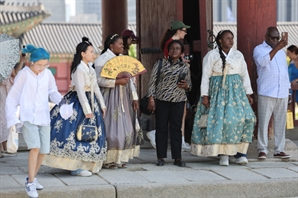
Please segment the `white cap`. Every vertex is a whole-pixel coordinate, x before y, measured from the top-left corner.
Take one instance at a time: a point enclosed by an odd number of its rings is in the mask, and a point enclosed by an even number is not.
[[[73,115],[73,103],[72,103],[68,105],[67,104],[63,104],[60,108],[60,111],[59,109],[61,117],[66,120]]]

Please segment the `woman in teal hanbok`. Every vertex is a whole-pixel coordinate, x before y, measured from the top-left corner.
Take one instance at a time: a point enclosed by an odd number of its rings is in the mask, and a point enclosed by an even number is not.
[[[255,115],[250,105],[253,101],[250,95],[253,93],[247,69],[247,65],[241,52],[232,48],[234,36],[230,30],[223,30],[218,33],[216,40],[218,48],[210,51],[203,59],[203,70],[201,86],[201,98],[198,104],[194,124],[192,136],[191,153],[200,156],[220,156],[220,165],[229,166],[229,155],[235,156],[237,164],[248,164],[246,154],[249,144],[252,140],[253,132],[256,120]],[[208,113],[207,123],[207,127],[199,126],[199,121],[203,113]]]

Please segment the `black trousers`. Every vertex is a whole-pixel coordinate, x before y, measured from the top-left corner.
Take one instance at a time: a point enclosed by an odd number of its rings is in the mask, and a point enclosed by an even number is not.
[[[156,144],[157,158],[167,158],[168,136],[168,131],[170,131],[171,151],[172,159],[181,159],[182,133],[181,129],[182,125],[182,121],[184,110],[184,106],[185,102],[168,102],[164,101],[156,100],[156,109],[155,113],[156,123]],[[170,126],[170,130],[168,130],[168,126]]]

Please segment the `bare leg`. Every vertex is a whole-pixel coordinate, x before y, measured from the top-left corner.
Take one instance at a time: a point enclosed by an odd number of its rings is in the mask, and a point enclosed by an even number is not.
[[[39,148],[32,148],[29,153],[28,160],[28,182],[33,182],[35,177],[37,166],[39,152]]]
[[[35,175],[33,176],[36,176],[39,170],[43,160],[45,156],[45,154],[38,154],[37,162],[36,166]]]
[[[3,151],[7,151],[7,141],[3,141],[5,142],[2,142],[2,145]]]
[[[3,143],[4,142],[0,143],[0,151],[4,152],[4,148]]]

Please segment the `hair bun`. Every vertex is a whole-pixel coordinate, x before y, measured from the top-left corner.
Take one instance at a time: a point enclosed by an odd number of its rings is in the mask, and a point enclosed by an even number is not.
[[[89,39],[87,37],[83,37],[82,40],[82,42],[87,42],[85,41],[89,42]]]
[[[22,53],[31,53],[38,48],[36,48],[36,47],[31,44],[27,44],[22,50]]]

